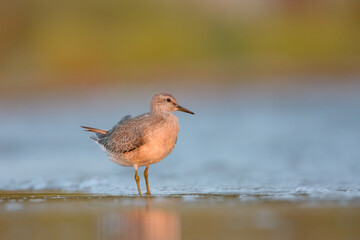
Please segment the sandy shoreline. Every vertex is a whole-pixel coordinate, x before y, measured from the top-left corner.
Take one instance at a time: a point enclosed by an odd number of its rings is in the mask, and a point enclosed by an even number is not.
[[[127,196],[115,196],[95,194],[52,192],[41,192],[1,191],[0,196],[0,239],[127,239],[220,239],[286,239],[350,239],[357,239],[360,235],[358,225],[360,221],[360,201],[334,202],[328,202],[300,201],[296,202],[282,201],[257,201],[241,202],[237,196],[203,195],[176,195],[147,197]]]

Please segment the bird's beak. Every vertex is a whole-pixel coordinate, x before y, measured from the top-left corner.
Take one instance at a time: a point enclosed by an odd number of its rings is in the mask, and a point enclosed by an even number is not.
[[[176,108],[177,111],[180,111],[188,113],[194,115],[194,112],[191,111],[179,105],[177,105]]]

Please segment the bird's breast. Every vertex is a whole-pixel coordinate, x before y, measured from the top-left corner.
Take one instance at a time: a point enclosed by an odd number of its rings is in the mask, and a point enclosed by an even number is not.
[[[155,163],[160,161],[164,158],[174,149],[179,130],[179,126],[177,118],[175,117],[167,119],[164,123],[157,125],[149,131],[147,135],[146,143],[141,149],[139,154],[141,155],[140,158],[145,160],[151,162],[150,164]]]

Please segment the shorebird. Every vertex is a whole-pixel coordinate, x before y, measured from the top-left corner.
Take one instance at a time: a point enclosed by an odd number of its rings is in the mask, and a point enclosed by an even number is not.
[[[159,162],[172,152],[177,142],[177,138],[179,130],[178,118],[172,113],[175,111],[182,111],[191,114],[195,113],[179,105],[176,100],[171,94],[165,93],[158,93],[153,96],[150,103],[150,112],[139,115],[135,117],[128,115],[124,117],[110,130],[103,130],[90,127],[80,126],[87,131],[97,134],[89,137],[101,146],[103,150],[108,156],[110,160],[122,166],[130,167],[134,167],[135,171],[135,179],[139,195],[141,196],[140,183],[140,179],[137,172],[138,167],[145,166],[144,175],[147,190],[146,195],[151,195],[148,180],[148,170],[150,165]]]

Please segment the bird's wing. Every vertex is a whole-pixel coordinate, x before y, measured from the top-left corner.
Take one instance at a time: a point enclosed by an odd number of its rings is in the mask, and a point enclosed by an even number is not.
[[[149,118],[149,114],[144,114],[136,117],[126,116],[117,124],[113,127],[105,137],[99,140],[99,144],[103,145],[109,152],[114,153],[124,153],[132,151],[140,147],[145,144],[145,127],[147,122],[146,119]]]
[[[127,115],[125,116],[111,129],[107,132],[107,136],[111,135],[112,134],[117,130],[121,127],[120,126],[132,118],[134,118],[130,115]]]

